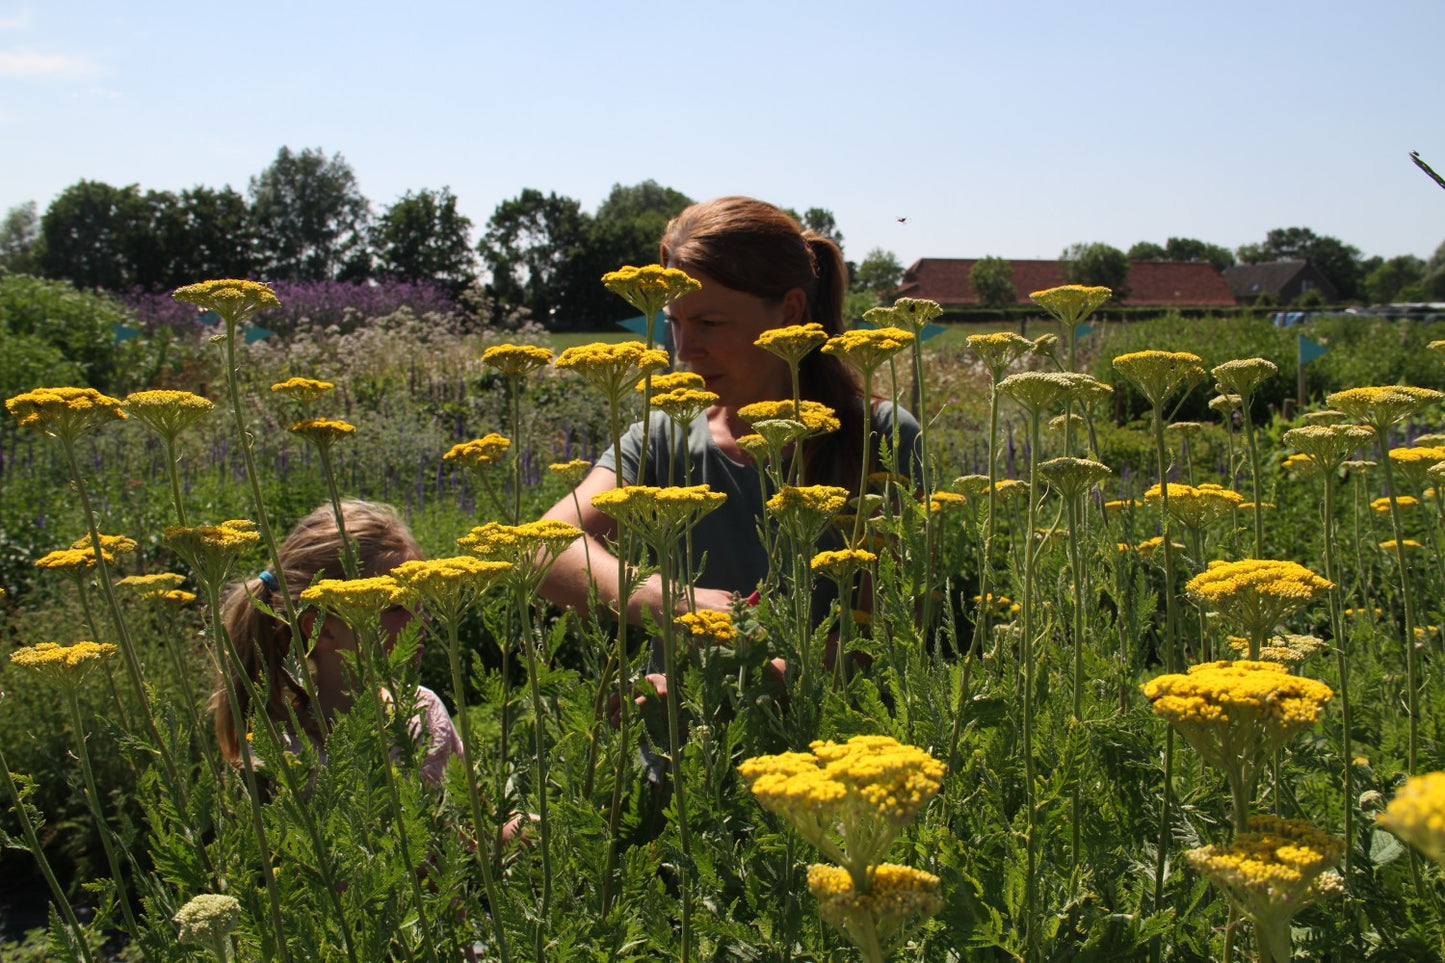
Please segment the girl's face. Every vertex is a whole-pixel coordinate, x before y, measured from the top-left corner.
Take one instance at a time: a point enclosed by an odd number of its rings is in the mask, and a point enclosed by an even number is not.
[[[707,389],[719,395],[718,405],[731,409],[759,401],[791,398],[791,378],[787,363],[753,343],[766,330],[805,322],[806,296],[801,289],[792,289],[776,302],[723,286],[705,275],[690,271],[703,287],[679,299],[666,310],[678,362],[704,378]]]

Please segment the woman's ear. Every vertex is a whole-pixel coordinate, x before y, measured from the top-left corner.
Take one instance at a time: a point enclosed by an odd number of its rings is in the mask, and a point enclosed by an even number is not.
[[[807,309],[807,297],[803,289],[795,287],[787,291],[782,297],[783,311],[783,325],[797,325],[807,323],[810,319],[806,317]]]
[[[314,609],[306,609],[299,614],[297,623],[303,639],[306,640],[308,650],[313,647],[312,631],[316,628],[316,618],[317,614]]]

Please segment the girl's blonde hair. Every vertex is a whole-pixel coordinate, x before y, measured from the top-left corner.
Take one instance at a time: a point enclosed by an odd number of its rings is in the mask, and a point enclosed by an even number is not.
[[[284,660],[291,648],[292,630],[285,623],[256,606],[257,599],[279,614],[283,612],[282,583],[293,599],[318,578],[345,578],[342,564],[343,544],[330,503],[301,518],[278,549],[282,571],[274,573],[279,588],[273,592],[259,575],[233,586],[223,603],[222,620],[244,670],[267,700],[266,712],[276,722],[289,722],[292,708],[305,729],[314,732],[315,720],[302,687],[284,668]],[[343,524],[356,552],[362,577],[383,574],[407,558],[421,555],[413,533],[390,505],[359,500],[341,502]],[[242,719],[233,717],[225,678],[219,678],[209,702],[221,751],[233,763],[239,762],[242,726],[252,709],[245,681],[233,671],[231,682],[237,694]]]

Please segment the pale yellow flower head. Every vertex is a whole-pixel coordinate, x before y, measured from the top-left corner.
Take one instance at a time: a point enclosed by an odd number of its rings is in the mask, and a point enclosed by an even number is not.
[[[853,329],[834,336],[823,345],[821,351],[842,358],[865,372],[871,372],[902,351],[907,350],[915,339],[914,335],[900,328],[886,327]]]
[[[1112,469],[1096,461],[1082,458],[1062,457],[1045,461],[1038,466],[1039,473],[1051,486],[1059,491],[1069,500],[1081,496],[1105,478],[1113,474]]]
[[[694,643],[727,645],[736,640],[738,634],[730,613],[722,611],[706,609],[700,609],[676,617],[674,621]]]
[[[295,401],[304,407],[313,403],[333,390],[336,386],[333,382],[297,376],[272,384],[271,390],[275,393]]]
[[[179,926],[178,940],[183,943],[196,943],[211,947],[222,947],[222,942],[239,926],[241,915],[241,905],[235,897],[221,894],[201,894],[189,900],[177,913],[174,920]]]
[[[804,486],[783,485],[766,503],[765,508],[769,515],[774,518],[799,548],[812,545],[835,516],[847,506],[848,490],[837,486],[818,485]]]
[[[1286,431],[1283,437],[1285,443],[1300,453],[1309,457],[1323,470],[1332,471],[1351,453],[1373,440],[1374,434],[1372,429],[1359,425],[1337,424],[1311,424]]]
[[[1202,530],[1228,516],[1245,504],[1244,496],[1216,484],[1206,483],[1196,487],[1177,483],[1167,483],[1168,506],[1170,514],[1192,529]],[[1155,505],[1161,502],[1161,489],[1156,483],[1146,490],[1143,498],[1147,504]]]
[[[626,266],[603,275],[602,280],[607,289],[621,297],[650,320],[665,307],[686,294],[701,289],[701,284],[682,270],[674,268],[665,268],[657,263],[640,267]]]
[[[28,428],[64,440],[72,440],[93,426],[126,417],[120,400],[103,394],[92,388],[57,387],[53,388],[38,388],[6,400],[6,407],[17,420],[20,427]]]
[[[410,560],[392,569],[390,573],[399,590],[400,597],[410,606],[421,605],[445,623],[455,625],[464,611],[483,594],[500,581],[512,566],[510,562],[486,560],[473,555],[421,560]]]
[[[620,403],[623,393],[631,389],[649,374],[666,368],[669,360],[666,352],[660,349],[650,349],[637,340],[617,343],[600,342],[570,347],[559,353],[554,364],[558,369],[572,371],[604,395],[613,404]]]
[[[999,381],[1009,366],[1034,348],[1034,342],[1012,331],[1003,331],[986,334],[969,335],[966,340],[968,346],[983,362],[995,382]]]
[[[1285,633],[1271,637],[1260,649],[1258,658],[1261,661],[1278,663],[1288,668],[1296,668],[1325,646],[1323,640],[1311,635]],[[1248,656],[1249,640],[1239,636],[1230,636],[1227,640],[1232,651],[1242,658]]]
[[[877,555],[869,550],[855,549],[830,550],[817,553],[810,561],[810,566],[813,571],[826,576],[840,583],[846,583],[858,572],[870,568],[877,560]]]
[[[142,597],[154,597],[179,588],[184,582],[184,576],[177,573],[163,572],[157,573],[128,576],[119,579],[115,582],[116,586],[128,588]]]
[[[693,388],[678,388],[654,394],[651,400],[652,406],[665,414],[674,422],[680,425],[689,424],[718,401],[719,397],[715,392]]]
[[[659,554],[670,550],[680,536],[707,514],[720,507],[727,497],[725,493],[712,491],[709,485],[659,487],[633,485],[601,491],[591,499],[594,507],[635,531]]]
[[[258,311],[281,306],[273,290],[265,283],[235,279],[219,279],[205,281],[181,287],[175,290],[172,295],[175,300],[191,303],[216,312],[230,325],[245,320]]]
[[[1377,814],[1376,818],[1379,824],[1423,852],[1430,858],[1445,867],[1445,772],[1436,771],[1409,778],[1396,792],[1384,812]]]
[[[899,297],[892,306],[889,324],[900,328],[916,336],[920,335],[924,327],[942,314],[942,307],[938,302],[928,299]]]
[[[655,393],[663,393],[682,388],[701,389],[705,388],[705,379],[695,372],[679,370],[654,374],[650,380],[651,390]],[[647,385],[640,381],[634,389],[641,393]]]
[[[997,383],[997,392],[1014,400],[1032,415],[1041,415],[1064,401],[1072,392],[1075,382],[1063,372],[1024,371],[1009,375]]]
[[[536,345],[506,343],[492,346],[483,351],[481,362],[508,378],[520,378],[551,363],[553,356],[549,349]]]
[[[1390,449],[1389,456],[1392,466],[1399,470],[1409,485],[1417,490],[1424,488],[1428,483],[1428,473],[1431,468],[1445,461],[1445,448],[1418,445],[1406,447],[1398,447]]]
[[[764,331],[754,343],[758,347],[762,348],[779,357],[791,366],[796,367],[803,357],[828,340],[828,336],[821,323],[812,323],[792,325]]]
[[[355,430],[354,426],[343,420],[324,418],[305,419],[290,426],[289,431],[307,439],[322,448],[328,448],[337,441],[351,435]]]
[[[1244,559],[1236,561],[1211,561],[1207,570],[1191,578],[1186,585],[1186,592],[1195,601],[1218,611],[1227,619],[1241,628],[1254,644],[1262,643],[1279,621],[1325,595],[1335,584],[1293,561],[1262,559]]]
[[[137,421],[145,425],[168,441],[173,441],[180,432],[195,424],[214,409],[214,402],[188,391],[166,390],[135,391],[125,397],[123,404],[124,410]]]
[[[1199,356],[1188,352],[1147,350],[1123,354],[1114,359],[1113,366],[1124,377],[1134,384],[1155,408],[1160,407],[1181,389],[1202,381],[1206,373]]]
[[[163,531],[163,541],[192,567],[202,584],[218,586],[225,581],[238,561],[261,541],[254,522],[247,520],[229,520],[216,525],[170,526]]]
[[[406,596],[397,580],[391,574],[352,579],[320,579],[302,591],[300,597],[302,601],[340,619],[354,629],[374,629],[380,625],[381,615],[387,608],[406,603]]]
[[[585,459],[573,459],[567,462],[552,463],[548,467],[549,471],[559,476],[570,487],[575,487],[592,471],[593,463]]]
[[[795,408],[792,399],[757,402],[738,408],[738,416],[757,429],[759,422],[781,420],[802,422],[811,434],[823,434],[838,431],[841,425],[832,408],[816,401],[804,400]]]
[[[818,902],[822,918],[838,930],[861,950],[876,945],[887,955],[900,944],[913,925],[940,912],[944,904],[939,892],[940,880],[937,876],[905,866],[884,863],[871,868],[866,877],[866,888],[857,887],[851,874],[843,868],[821,864],[809,865],[808,888]]]
[[[1028,297],[1071,331],[1073,326],[1087,317],[1109,300],[1113,293],[1109,287],[1068,284],[1030,293]]]
[[[48,681],[68,689],[79,685],[92,668],[114,655],[118,651],[114,644],[82,641],[67,645],[61,645],[51,642],[43,642],[17,649],[11,653],[10,660],[12,664],[34,671]]]
[[[443,460],[453,462],[470,470],[477,471],[503,458],[511,448],[511,440],[494,432],[479,438],[456,444],[443,455]]]
[[[1267,359],[1257,357],[1227,361],[1211,369],[1211,373],[1218,383],[1218,389],[1222,392],[1235,394],[1246,400],[1252,397],[1255,390],[1278,372],[1278,366]]]
[[[516,585],[526,585],[540,581],[560,553],[582,536],[581,530],[567,523],[550,519],[540,519],[536,521],[513,525],[490,522],[478,526],[456,540],[459,545],[482,559],[509,562],[513,564],[506,574],[509,581]]]
[[[1379,432],[1421,411],[1429,405],[1442,399],[1445,395],[1438,391],[1406,385],[1349,388],[1327,395],[1327,405],[1343,412],[1351,419],[1368,425]]]

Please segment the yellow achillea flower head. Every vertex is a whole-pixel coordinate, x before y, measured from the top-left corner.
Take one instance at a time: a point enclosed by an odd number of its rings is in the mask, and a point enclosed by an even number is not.
[[[1021,610],[1021,605],[1012,601],[1009,597],[989,592],[987,598],[986,608],[995,615],[1018,614]],[[980,595],[974,595],[972,601],[977,605],[983,606],[984,597]]]
[[[1184,386],[1190,386],[1204,379],[1206,373],[1200,357],[1192,353],[1156,350],[1147,350],[1123,354],[1113,359],[1113,366],[1120,374],[1136,386],[1153,406],[1160,407]]]
[[[1073,380],[1064,373],[1054,372],[1024,371],[1009,375],[997,383],[997,391],[1015,401],[1032,415],[1040,415],[1068,397],[1074,386]]]
[[[1428,483],[1428,473],[1431,468],[1445,461],[1445,448],[1417,445],[1409,447],[1398,447],[1390,449],[1389,456],[1392,466],[1400,470],[1406,481],[1410,486],[1418,490],[1424,488]]]
[[[280,303],[273,290],[265,283],[236,279],[218,279],[205,281],[177,288],[172,295],[175,300],[196,304],[200,307],[214,311],[229,323],[235,323],[262,309],[280,307]]]
[[[592,462],[585,459],[573,459],[567,462],[552,463],[548,466],[548,470],[561,477],[569,487],[576,487],[590,472],[593,466]]]
[[[650,321],[662,309],[684,295],[701,289],[701,284],[682,270],[674,268],[665,268],[657,263],[640,267],[626,266],[603,275],[602,280],[607,289],[622,298],[642,313]]]
[[[1049,459],[1038,466],[1040,474],[1051,486],[1058,490],[1068,499],[1074,499],[1085,493],[1103,479],[1113,474],[1112,469],[1101,463],[1087,459],[1071,457]]]
[[[1280,620],[1333,590],[1335,584],[1293,561],[1262,559],[1242,559],[1237,561],[1211,561],[1207,570],[1191,578],[1186,585],[1186,593],[1198,603],[1217,610],[1229,621],[1239,626],[1250,639],[1252,657]]]
[[[302,591],[300,597],[302,601],[340,619],[355,630],[379,628],[382,613],[387,609],[407,601],[405,594],[397,580],[391,574],[352,579],[320,579]]]
[[[938,913],[944,907],[939,891],[940,879],[932,874],[904,866],[884,863],[871,868],[866,888],[856,887],[853,878],[846,869],[822,864],[809,865],[808,888],[818,901],[822,917],[859,948],[878,947],[887,956],[903,941],[913,924]]]
[[[44,642],[17,649],[10,654],[10,661],[14,664],[36,672],[47,680],[64,688],[72,688],[79,685],[91,669],[117,652],[117,648],[114,644],[82,641],[69,645],[61,645],[51,642]]]
[[[754,432],[737,438],[736,442],[740,449],[749,455],[761,466],[766,464],[773,450],[770,439],[759,433]]]
[[[1395,502],[1400,509],[1411,509],[1419,507],[1421,503],[1418,498],[1408,495],[1396,496]],[[1371,501],[1370,508],[1378,513],[1388,514],[1390,510],[1390,499],[1386,495]]]
[[[944,764],[919,747],[901,744],[887,736],[856,736],[841,744],[830,741],[813,741],[810,752],[757,757],[744,761],[737,769],[764,807],[788,819],[809,842],[849,872],[856,890],[868,891],[870,868],[876,866],[900,831],[908,825],[941,788]]]
[[[443,460],[455,462],[468,469],[476,471],[503,458],[511,448],[511,440],[494,432],[483,437],[454,445],[443,456]]]
[[[828,336],[821,323],[811,322],[806,324],[792,325],[764,331],[754,343],[758,347],[762,348],[779,357],[791,366],[795,368],[804,356],[828,340]]]
[[[1384,811],[1376,815],[1379,824],[1423,852],[1430,858],[1445,867],[1445,772],[1436,771],[1409,778],[1396,792]]]
[[[682,388],[701,389],[705,388],[705,379],[700,375],[691,371],[672,371],[654,374],[651,379],[651,388],[654,393],[663,393]],[[646,386],[643,382],[639,382],[634,389],[641,393]]]
[[[240,923],[241,905],[235,897],[219,894],[202,894],[192,898],[179,910],[173,919],[179,926],[178,940],[183,943],[198,943],[219,952],[217,959],[230,959],[230,948],[227,939]]]
[[[1260,648],[1259,661],[1278,663],[1292,669],[1300,665],[1324,646],[1323,640],[1311,635],[1285,633],[1273,636]],[[1231,649],[1243,658],[1248,653],[1249,639],[1237,636],[1231,636],[1227,639]]]
[[[995,497],[1004,504],[1026,497],[1029,492],[1028,482],[1018,479],[999,479],[993,486]]]
[[[1218,391],[1236,394],[1243,400],[1249,399],[1258,387],[1278,372],[1278,366],[1267,359],[1257,357],[1227,361],[1211,369],[1211,373],[1218,383]]]
[[[700,643],[726,645],[737,639],[737,631],[730,613],[722,611],[702,609],[675,617],[674,623],[683,629],[692,641]]]
[[[288,430],[313,442],[319,447],[327,448],[335,442],[352,434],[355,430],[354,426],[342,420],[323,418],[309,418],[291,425]]]
[[[1329,394],[1326,399],[1329,406],[1342,411],[1349,418],[1368,425],[1380,433],[1389,427],[1421,411],[1430,404],[1445,398],[1445,394],[1434,390],[1405,385],[1349,388]]]
[[[309,405],[335,389],[335,383],[327,381],[297,376],[272,384],[271,390],[304,406]]]
[[[1234,906],[1254,923],[1262,959],[1290,960],[1290,921],[1296,913],[1318,900],[1343,893],[1344,885],[1338,874],[1327,870],[1341,858],[1344,844],[1306,821],[1267,816],[1251,817],[1247,832],[1240,832],[1229,846],[1206,845],[1186,852],[1190,865],[1222,890]]]
[[[822,347],[823,352],[846,360],[865,372],[871,372],[900,352],[909,348],[915,339],[914,335],[898,327],[880,327],[868,329],[857,329],[846,331],[828,340]],[[875,308],[865,313],[865,317],[873,311],[884,310]]]
[[[983,361],[995,383],[1003,377],[1003,372],[1016,361],[1034,348],[1034,343],[1021,335],[1010,331],[970,335],[966,338],[968,347]]]
[[[799,486],[783,485],[766,503],[765,508],[772,517],[776,518],[783,529],[799,548],[813,545],[827,526],[848,503],[848,493],[846,489],[836,486],[821,485]]]
[[[1113,293],[1109,287],[1068,284],[1030,293],[1028,297],[1071,331],[1073,326],[1084,319],[1109,300]]]
[[[486,560],[473,555],[422,560],[410,560],[392,569],[390,573],[407,605],[414,606],[420,604],[445,624],[456,625],[465,610],[499,581],[512,566],[510,562]]]
[[[67,549],[52,551],[35,562],[36,567],[76,577],[94,568],[96,564],[95,552],[90,537],[83,537],[73,542]],[[132,554],[137,546],[136,541],[130,537],[100,534],[101,557],[107,566],[113,564],[118,556]]]
[[[1301,453],[1297,453],[1287,456],[1280,466],[1287,471],[1310,472],[1315,470],[1319,467],[1316,461],[1311,456]]]
[[[238,561],[261,541],[254,522],[247,520],[229,520],[216,525],[187,526],[169,526],[164,529],[163,541],[189,564],[202,584],[218,587],[224,582]]]
[[[719,396],[714,392],[692,388],[678,388],[652,395],[651,403],[654,408],[666,414],[674,422],[685,427],[718,401]]]
[[[877,561],[877,554],[863,549],[844,549],[819,552],[809,561],[812,571],[822,574],[839,583],[847,583],[858,571],[869,568]]]
[[[977,474],[970,474],[956,477],[950,485],[950,489],[963,495],[967,498],[974,499],[986,496],[990,487],[990,482],[987,475]]]
[[[1399,545],[1404,550],[1411,551],[1418,550],[1423,548],[1423,544],[1417,540],[1408,538],[1400,541]],[[1391,552],[1395,551],[1397,544],[1395,539],[1389,539],[1379,543],[1379,548],[1384,551]]]
[[[1306,412],[1300,417],[1309,425],[1318,425],[1329,426],[1343,423],[1346,419],[1344,412],[1328,408]]]
[[[131,589],[143,597],[150,597],[177,589],[184,583],[184,576],[177,573],[162,572],[150,574],[127,576],[117,580],[114,585]]]
[[[481,357],[482,363],[496,370],[504,376],[511,378],[520,378],[551,363],[553,356],[549,349],[537,345],[515,344],[509,343],[491,346],[484,351]]]
[[[525,586],[541,579],[560,553],[582,536],[581,530],[564,522],[548,519],[542,519],[513,526],[489,521],[457,539],[458,544],[480,558],[513,563],[506,576],[511,583]]]
[[[1226,417],[1242,407],[1242,400],[1238,394],[1225,393],[1217,395],[1208,402],[1210,409]]]
[[[594,343],[567,348],[558,355],[554,363],[558,369],[573,371],[615,404],[620,402],[623,394],[652,372],[666,368],[668,364],[667,352],[659,349],[650,349],[637,340],[617,343]]]
[[[952,512],[967,507],[968,501],[966,497],[955,492],[944,490],[938,490],[928,496],[927,503],[930,512],[940,514]]]
[[[1245,504],[1244,496],[1216,484],[1207,483],[1195,486],[1169,482],[1167,490],[1170,514],[1192,529],[1201,530],[1227,516]],[[1147,504],[1155,505],[1161,501],[1159,485],[1155,484],[1145,491],[1144,499]]]
[[[618,521],[620,525],[631,528],[659,554],[669,551],[677,540],[704,516],[719,507],[727,498],[725,493],[712,491],[709,485],[661,487],[633,485],[601,491],[591,499],[594,507]]]
[[[924,326],[942,314],[942,306],[934,300],[906,297],[897,298],[891,308],[888,323],[898,327],[916,336],[920,334]]]
[[[172,441],[183,431],[203,418],[214,409],[214,402],[188,391],[168,390],[150,390],[130,393],[124,400],[123,407],[127,413],[168,441]]]
[[[63,440],[72,440],[90,428],[112,420],[123,419],[127,416],[120,400],[103,394],[92,388],[57,387],[35,389],[10,398],[6,402],[6,407],[17,420],[20,427],[29,428]]]
[[[833,409],[819,402],[804,400],[795,408],[792,399],[756,402],[737,409],[739,417],[757,429],[759,423],[765,421],[798,421],[806,426],[810,434],[825,434],[839,430],[841,424],[835,415]]]

